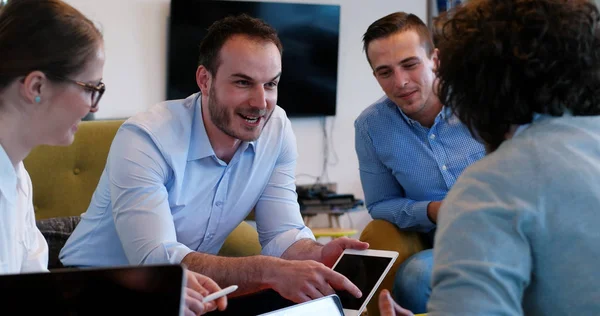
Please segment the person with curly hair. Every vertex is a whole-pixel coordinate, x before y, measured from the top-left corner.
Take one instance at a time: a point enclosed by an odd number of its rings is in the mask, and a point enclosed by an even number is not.
[[[438,70],[440,97],[486,146],[489,155],[468,168],[450,191],[441,208],[435,241],[432,291],[428,305],[429,315],[600,315],[600,269],[600,234],[598,228],[600,221],[600,127],[600,16],[595,4],[585,0],[473,0],[444,16],[439,32],[440,66]],[[410,315],[389,298],[389,292],[383,292],[379,302],[386,315]]]

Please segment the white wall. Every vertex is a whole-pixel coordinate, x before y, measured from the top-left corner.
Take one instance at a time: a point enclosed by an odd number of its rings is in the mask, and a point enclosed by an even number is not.
[[[66,0],[100,25],[105,37],[105,48],[107,57],[104,74],[107,90],[96,118],[124,118],[146,109],[157,102],[164,100],[166,95],[166,56],[167,20],[169,13],[170,0]],[[340,44],[337,105],[337,115],[328,119],[328,125],[333,127],[333,149],[338,158],[337,164],[328,166],[329,181],[338,183],[338,192],[355,194],[359,198],[363,197],[358,171],[358,164],[354,148],[354,134],[353,121],[364,108],[380,97],[383,93],[371,74],[371,70],[362,51],[362,35],[373,21],[394,11],[407,11],[417,15],[426,22],[426,1],[420,0],[322,0],[318,1],[296,0],[278,0],[282,2],[341,4]],[[312,183],[314,179],[301,174],[317,176],[322,173],[323,151],[323,137],[320,119],[316,118],[291,119],[297,137],[299,156],[297,172],[299,183]],[[369,217],[365,212],[352,220],[361,229],[361,223],[368,221]],[[332,153],[330,161],[335,160]]]

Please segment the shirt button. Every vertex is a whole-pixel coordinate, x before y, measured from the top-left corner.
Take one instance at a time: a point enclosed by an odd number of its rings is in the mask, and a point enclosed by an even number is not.
[[[435,139],[436,135],[435,134],[431,134],[430,137],[431,140]]]
[[[215,205],[218,207],[220,207],[224,204],[220,201],[217,201]]]
[[[447,166],[445,165],[443,165],[442,168],[442,170],[446,171],[447,170]]]
[[[74,176],[75,175],[79,175],[80,173],[80,169],[79,168],[75,168],[73,171]]]

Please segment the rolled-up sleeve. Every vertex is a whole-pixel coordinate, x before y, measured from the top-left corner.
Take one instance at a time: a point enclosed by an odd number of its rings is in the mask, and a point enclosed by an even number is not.
[[[178,264],[192,250],[177,241],[176,232],[168,200],[168,193],[165,185],[172,175],[171,169],[150,134],[136,126],[124,125],[119,131],[115,137],[107,163],[112,209],[116,230],[128,260],[132,264],[149,264],[172,263]]]
[[[282,145],[276,164],[268,183],[256,206],[256,222],[263,255],[279,257],[294,243],[299,240],[308,238],[316,240],[311,230],[305,226],[299,209],[295,184],[295,174],[297,155],[296,141],[289,120],[285,120],[284,133]]]

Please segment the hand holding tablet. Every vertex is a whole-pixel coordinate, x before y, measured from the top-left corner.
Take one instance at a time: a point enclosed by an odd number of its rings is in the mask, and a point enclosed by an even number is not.
[[[334,239],[323,246],[321,250],[321,257],[320,261],[328,267],[332,267],[337,261],[344,251],[345,249],[364,250],[369,249],[369,244],[352,238],[343,237]]]
[[[297,303],[301,303],[325,296],[335,294],[337,290],[343,291],[348,295],[360,297],[362,294],[358,288],[347,278],[321,263],[314,260],[281,260],[278,264],[276,269],[267,269],[264,278],[265,283],[282,296],[287,299]]]
[[[363,294],[362,298],[357,298],[344,291],[339,291],[335,293],[340,297],[344,311],[344,316],[356,316],[361,314],[383,280],[397,258],[398,253],[393,251],[371,250],[356,250],[346,249],[342,254],[334,265],[333,270],[345,276],[360,289]]]
[[[398,252],[374,250],[357,250],[345,249],[335,262],[332,270],[312,261],[296,261],[292,264],[300,264],[304,267],[311,269],[326,269],[320,273],[331,287],[339,289],[353,289],[357,288],[363,293],[359,298],[345,290],[335,290],[336,294],[324,294],[328,291],[321,290],[324,297],[310,300],[306,303],[299,304],[267,314],[270,315],[342,315],[335,312],[335,301],[343,307],[343,316],[357,316],[361,314],[398,256]],[[295,275],[290,277],[286,283],[288,289],[293,288],[294,277],[300,279],[299,275],[303,272],[298,269]],[[328,306],[332,309],[326,313],[318,313]],[[323,285],[318,288],[324,289]]]

